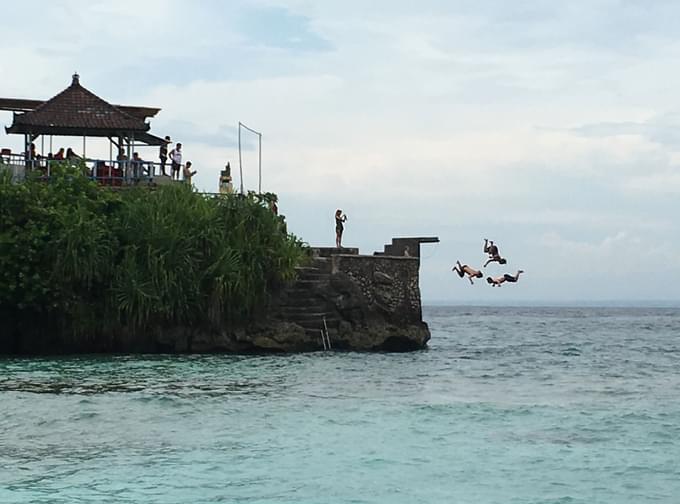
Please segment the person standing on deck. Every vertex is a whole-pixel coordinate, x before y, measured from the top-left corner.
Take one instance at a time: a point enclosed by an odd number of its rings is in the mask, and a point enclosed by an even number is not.
[[[165,168],[167,162],[168,156],[168,145],[171,141],[170,136],[165,136],[164,141],[160,146],[159,154],[160,166],[162,175],[167,175]]]
[[[191,185],[192,181],[192,177],[198,172],[196,170],[192,171],[191,169],[192,165],[191,161],[187,161],[183,170],[184,181],[190,185]]]
[[[128,158],[123,147],[119,147],[119,152],[117,158],[119,172],[119,176],[122,177],[127,178],[128,174]]]
[[[171,161],[171,176],[173,179],[180,180],[180,167],[182,163],[182,152],[181,154],[182,145],[181,143],[177,143],[174,149],[170,152],[169,156]]]
[[[143,174],[143,165],[144,161],[140,157],[138,152],[134,152],[132,160],[130,162],[132,172],[132,176],[135,182],[139,181]]]
[[[33,169],[37,166],[40,166],[35,162],[41,159],[41,157],[36,151],[36,147],[34,143],[30,143],[28,151],[25,153],[26,167],[29,169]]]

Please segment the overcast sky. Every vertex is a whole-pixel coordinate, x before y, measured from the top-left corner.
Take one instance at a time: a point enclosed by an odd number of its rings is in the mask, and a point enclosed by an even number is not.
[[[163,108],[152,122],[152,132],[184,143],[185,155],[199,171],[194,182],[200,190],[216,191],[219,171],[228,160],[237,166],[237,121],[263,132],[263,189],[277,193],[290,230],[314,246],[334,244],[334,210],[341,207],[349,216],[343,243],[371,254],[394,236],[440,236],[441,244],[424,246],[420,285],[425,302],[542,302],[620,300],[678,300],[680,292],[680,91],[680,4],[670,1],[597,0],[564,2],[487,0],[405,1],[125,1],[88,1],[9,3],[3,6],[3,41],[0,45],[0,97],[48,99],[69,85],[75,70],[81,75],[81,84],[110,102]],[[527,270],[520,282],[496,290],[480,282],[472,287],[449,271],[456,259],[479,267],[484,259],[481,248],[485,236],[496,240],[508,266],[489,266],[491,274]],[[253,137],[244,156],[245,187],[257,189],[257,156]],[[20,151],[22,138],[3,134],[0,144]],[[63,139],[63,145],[82,149],[82,141]],[[156,159],[156,149],[147,149],[141,156]],[[0,113],[3,125],[11,124],[10,113]]]

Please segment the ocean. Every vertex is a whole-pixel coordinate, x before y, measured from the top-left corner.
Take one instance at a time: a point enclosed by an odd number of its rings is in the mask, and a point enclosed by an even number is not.
[[[319,503],[394,504],[435,503],[516,504],[680,503],[680,308],[644,308],[426,307],[423,314],[433,333],[428,350],[402,354],[325,352],[294,355],[238,356],[91,356],[0,359],[0,503]]]

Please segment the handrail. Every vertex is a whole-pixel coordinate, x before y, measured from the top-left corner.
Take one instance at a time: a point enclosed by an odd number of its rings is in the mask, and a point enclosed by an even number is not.
[[[162,163],[143,160],[104,160],[92,158],[54,159],[55,158],[38,157],[34,159],[28,158],[23,154],[4,153],[0,150],[0,168],[7,166],[12,172],[14,180],[24,180],[26,172],[39,171],[47,178],[51,177],[52,164],[73,161],[74,163],[83,162],[87,170],[87,176],[105,185],[127,185],[142,182],[150,182],[161,177],[168,180],[185,181],[184,172],[184,164],[181,164],[176,178],[172,178],[171,163]]]

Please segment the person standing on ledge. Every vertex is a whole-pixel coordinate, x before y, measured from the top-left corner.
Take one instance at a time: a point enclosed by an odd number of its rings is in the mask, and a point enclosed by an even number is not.
[[[336,248],[342,248],[342,237],[344,229],[344,225],[343,223],[347,221],[347,216],[343,214],[341,209],[337,209],[335,214],[336,230]]]
[[[466,273],[471,284],[475,284],[472,279],[474,277],[478,278],[482,278],[484,273],[471,267],[467,265],[461,265],[460,261],[456,260],[456,265],[451,269],[458,274],[460,278],[464,278]]]
[[[522,270],[518,270],[515,276],[506,273],[502,276],[493,278],[494,277],[487,277],[487,281],[492,287],[496,287],[496,286],[500,287],[503,283],[507,282],[511,283],[515,283],[518,281],[520,274],[525,272]]]

